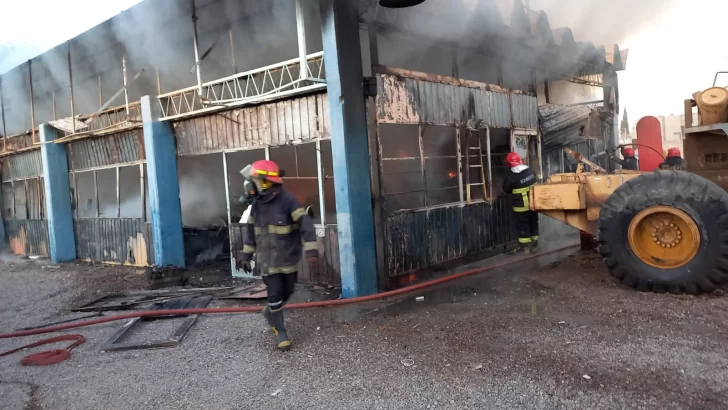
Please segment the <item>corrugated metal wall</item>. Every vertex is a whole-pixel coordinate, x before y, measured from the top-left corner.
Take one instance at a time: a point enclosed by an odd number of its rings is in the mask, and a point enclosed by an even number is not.
[[[330,137],[327,94],[317,94],[288,100],[188,119],[174,123],[175,134],[177,139],[178,155],[197,155],[241,148],[259,148]]]
[[[25,184],[22,206],[19,202],[16,209],[25,207],[24,211],[18,212],[23,219],[14,219],[17,215],[3,215],[4,220],[6,238],[12,252],[18,255],[32,255],[49,256],[48,233],[47,221],[43,219],[44,211],[44,194],[41,176],[43,172],[43,168],[40,150],[32,150],[8,156],[2,159],[1,173],[3,182],[13,181],[14,186]]]
[[[8,151],[15,151],[29,148],[33,146],[32,133],[28,133],[19,135],[8,138],[6,142],[6,147]],[[2,147],[3,142],[0,140],[0,147]],[[36,135],[36,140],[38,137]]]
[[[75,142],[69,143],[68,148],[69,166],[70,170],[80,170],[134,162],[145,159],[143,133],[141,129],[136,129],[97,138],[87,139]]]
[[[140,218],[75,218],[74,223],[76,241],[77,257],[82,260],[88,260],[97,262],[141,266],[148,266],[154,263],[152,237],[150,225]],[[88,170],[138,162],[145,159],[143,132],[140,128],[99,137],[68,143],[69,167],[71,171]]]
[[[485,83],[483,88],[466,87],[409,78],[402,78],[384,74],[377,74],[377,120],[381,123],[415,124],[420,123],[445,124],[465,124],[471,117],[480,120],[486,125],[497,128],[537,128],[538,117],[536,97],[524,94],[487,91]]]
[[[41,176],[43,172],[43,168],[40,150],[30,151],[11,155],[2,159],[2,166],[1,170],[2,174],[2,181],[8,181],[36,177]]]
[[[137,266],[147,266],[153,264],[153,251],[151,225],[139,219],[131,218],[94,218],[90,219],[78,219],[74,221],[77,255],[78,259]]]
[[[509,244],[517,239],[508,201],[504,199],[497,199],[492,201],[478,203],[467,206],[456,205],[422,212],[408,212],[388,217],[386,223],[386,243],[387,265],[390,278],[422,269],[430,266]]]
[[[46,220],[26,220],[6,219],[4,222],[7,239],[11,250],[14,254],[21,255],[33,255],[49,257],[48,231],[48,225]]]
[[[298,278],[299,282],[304,283],[341,285],[341,269],[339,257],[338,238],[338,230],[336,225],[329,225],[325,227],[324,238],[318,238],[319,245],[319,249],[323,250],[318,274],[314,274],[309,271],[308,267],[303,258],[299,264]],[[243,243],[242,230],[245,224],[230,224],[231,253],[234,255],[243,248]]]

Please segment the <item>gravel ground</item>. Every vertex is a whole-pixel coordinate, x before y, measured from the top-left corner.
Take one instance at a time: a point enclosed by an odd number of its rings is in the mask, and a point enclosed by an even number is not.
[[[72,359],[55,366],[34,368],[19,366],[20,353],[0,358],[0,407],[11,409],[351,409],[699,409],[724,409],[728,400],[728,299],[720,293],[698,297],[644,294],[624,288],[609,277],[596,254],[560,254],[496,270],[394,300],[358,306],[289,312],[289,329],[296,345],[291,352],[277,353],[260,316],[251,314],[203,316],[178,348],[100,354],[99,347],[122,323],[113,323],[75,330],[87,336],[88,342],[74,350]],[[71,317],[67,309],[102,292],[141,287],[144,283],[142,274],[124,268],[72,265],[47,270],[43,263],[9,259],[0,262],[0,322],[5,330]],[[0,352],[42,338],[42,336],[0,341]],[[424,296],[424,302],[415,302],[415,296]]]

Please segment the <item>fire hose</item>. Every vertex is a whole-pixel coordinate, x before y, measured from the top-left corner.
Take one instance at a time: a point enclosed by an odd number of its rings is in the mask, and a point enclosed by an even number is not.
[[[517,263],[565,251],[580,246],[574,245],[547,252],[526,256],[513,260],[474,269],[393,290],[375,294],[345,299],[286,304],[286,309],[296,309],[335,306],[366,302],[399,295],[430,287],[479,273],[490,271],[508,266]],[[243,307],[170,309],[134,312],[71,323],[29,330],[23,330],[0,334],[0,339],[4,339],[58,332],[66,330],[133,318],[174,315],[241,313],[261,312],[261,306],[247,306]],[[71,349],[83,343],[85,339],[81,334],[74,334],[45,339],[35,343],[6,352],[0,353],[0,357],[8,355],[24,349],[65,340],[73,340],[77,342],[64,349],[59,349],[41,352],[22,358],[21,363],[25,365],[42,365],[58,363],[69,358]]]

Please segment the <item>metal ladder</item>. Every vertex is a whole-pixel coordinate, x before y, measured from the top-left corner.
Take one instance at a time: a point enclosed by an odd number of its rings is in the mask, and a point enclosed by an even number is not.
[[[466,153],[465,168],[467,169],[466,176],[466,203],[471,204],[472,202],[471,187],[481,185],[483,190],[483,199],[487,198],[487,188],[485,180],[484,163],[482,152],[482,146],[480,138],[477,135],[478,130],[472,130],[468,129],[466,137]],[[470,168],[480,168],[480,182],[476,182],[474,183],[470,181]],[[470,152],[473,150],[477,150],[479,160],[479,164],[473,165],[470,164]],[[477,147],[470,147],[470,141],[473,133],[476,133]]]

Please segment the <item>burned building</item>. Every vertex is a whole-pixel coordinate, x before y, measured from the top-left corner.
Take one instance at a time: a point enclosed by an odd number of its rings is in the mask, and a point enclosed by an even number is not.
[[[541,175],[547,134],[540,127],[539,104],[577,104],[566,100],[574,86],[593,88],[603,112],[616,112],[618,97],[616,71],[624,69],[623,54],[616,45],[600,46],[576,41],[568,28],[551,29],[546,14],[525,8],[520,0],[447,1],[430,0],[412,8],[388,9],[373,0],[266,1],[198,0],[147,0],[1,76],[2,137],[2,215],[4,235],[13,253],[45,255],[59,262],[79,259],[142,266],[185,266],[205,259],[210,252],[198,244],[218,241],[231,257],[231,272],[236,275],[234,256],[241,246],[242,178],[238,171],[257,159],[272,159],[287,171],[283,183],[304,205],[312,205],[324,263],[320,273],[300,269],[303,281],[342,285],[345,298],[395,286],[398,277],[486,251],[501,251],[515,239],[507,198],[500,191],[504,154],[517,150]],[[604,115],[603,144],[612,144],[611,117]]]

